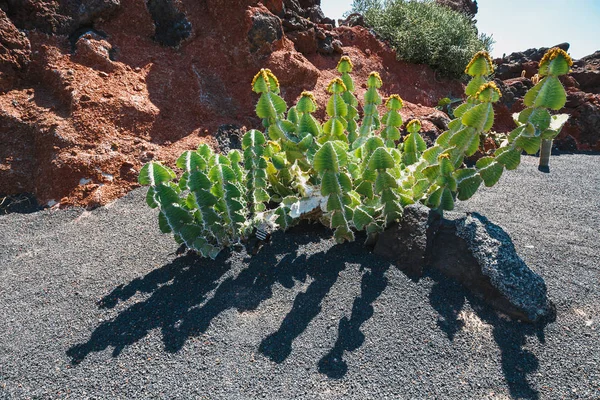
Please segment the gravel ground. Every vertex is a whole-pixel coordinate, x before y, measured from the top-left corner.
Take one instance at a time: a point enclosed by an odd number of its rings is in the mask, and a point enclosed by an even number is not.
[[[272,243],[251,259],[246,253],[222,253],[215,262],[175,254],[177,246],[169,236],[159,234],[154,212],[143,204],[144,189],[137,190],[108,206],[90,212],[75,209],[0,216],[0,398],[187,398],[234,399],[242,398],[415,399],[600,398],[600,254],[598,247],[600,220],[600,155],[562,155],[551,158],[551,174],[536,171],[536,158],[524,157],[520,170],[506,173],[496,187],[480,191],[472,200],[460,204],[460,210],[476,210],[507,230],[523,260],[544,278],[557,309],[557,320],[544,327],[535,327],[499,316],[456,284],[431,272],[416,282],[385,261],[367,252],[360,242],[335,246],[327,229],[300,227],[286,234],[275,234]]]

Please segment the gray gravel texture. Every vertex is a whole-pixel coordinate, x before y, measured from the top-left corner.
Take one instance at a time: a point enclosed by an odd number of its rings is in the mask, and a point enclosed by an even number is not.
[[[600,155],[561,155],[552,157],[550,174],[537,171],[535,157],[524,157],[520,170],[507,172],[496,187],[479,191],[473,199],[460,204],[460,211],[477,211],[505,229],[526,265],[545,279],[549,296],[557,307],[557,320],[545,326],[532,326],[501,317],[450,280],[431,272],[419,280],[412,280],[388,262],[368,252],[360,242],[336,246],[325,228],[298,228],[286,234],[274,234],[273,242],[252,258],[245,253],[222,253],[215,262],[175,254],[177,246],[170,236],[159,234],[154,211],[143,205],[144,189],[134,191],[111,205],[89,212],[75,209],[0,216],[0,398],[107,398],[314,399],[505,399],[510,398],[587,399],[600,398],[600,254],[598,250],[600,219]]]

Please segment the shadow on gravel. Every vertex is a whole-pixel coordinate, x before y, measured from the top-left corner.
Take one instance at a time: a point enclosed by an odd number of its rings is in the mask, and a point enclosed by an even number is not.
[[[372,304],[379,296],[387,286],[388,280],[384,275],[390,265],[375,265],[370,271],[363,274],[361,285],[361,295],[354,300],[350,319],[344,317],[340,320],[338,330],[338,337],[333,348],[319,361],[318,368],[319,372],[326,374],[329,378],[340,379],[347,373],[348,367],[343,357],[345,351],[354,351],[364,344],[365,336],[360,330],[361,325],[373,316],[374,310]]]
[[[364,337],[359,326],[373,315],[371,304],[386,286],[387,281],[383,275],[389,265],[365,251],[360,239],[346,246],[338,246],[313,254],[303,254],[301,246],[331,238],[331,232],[320,226],[298,226],[285,234],[275,233],[272,245],[265,246],[257,255],[245,259],[240,272],[235,276],[224,251],[214,262],[189,255],[177,258],[171,263],[129,283],[118,287],[100,301],[99,308],[115,308],[119,302],[126,301],[138,293],[148,293],[149,297],[126,308],[114,319],[101,323],[93,332],[87,342],[75,345],[66,351],[73,364],[79,364],[89,354],[113,347],[113,357],[118,356],[126,346],[131,345],[142,339],[153,329],[160,328],[166,352],[179,351],[188,339],[206,332],[213,319],[231,308],[240,312],[256,310],[263,301],[272,297],[274,284],[278,283],[287,288],[292,288],[296,281],[311,281],[306,291],[298,294],[290,311],[277,331],[264,339],[260,345],[260,351],[275,362],[282,362],[290,355],[293,342],[321,311],[321,304],[347,263],[363,264],[367,259],[373,267],[363,277],[361,297],[355,300],[351,321],[340,320],[340,337],[331,353],[337,361],[332,364],[335,375],[344,374],[347,368],[342,359],[344,350],[352,351],[362,344]],[[319,365],[329,363],[324,359]]]
[[[499,315],[493,309],[471,294],[458,283],[448,278],[439,272],[430,269],[426,275],[435,282],[430,295],[430,304],[439,314],[437,324],[450,340],[454,340],[455,335],[465,327],[465,323],[459,316],[466,301],[468,301],[479,319],[492,327],[492,335],[501,353],[501,360],[502,368],[511,396],[516,398],[533,399],[539,399],[539,393],[528,381],[527,376],[539,369],[539,361],[534,354],[523,348],[527,342],[527,337],[536,335],[540,343],[545,343],[544,330],[545,324],[536,325],[519,322]]]

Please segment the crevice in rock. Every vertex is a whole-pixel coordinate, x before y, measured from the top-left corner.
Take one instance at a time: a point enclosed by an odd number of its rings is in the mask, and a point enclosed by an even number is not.
[[[172,0],[147,0],[146,5],[154,22],[155,28],[154,40],[163,46],[176,47],[184,40],[191,36],[192,30],[192,24],[187,20],[186,15],[175,6]]]

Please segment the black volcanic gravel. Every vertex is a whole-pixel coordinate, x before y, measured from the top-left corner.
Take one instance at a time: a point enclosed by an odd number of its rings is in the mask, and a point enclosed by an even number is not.
[[[535,157],[524,157],[520,170],[507,172],[496,187],[479,191],[472,200],[459,204],[460,210],[477,211],[505,229],[528,266],[544,278],[557,309],[557,320],[545,326],[531,326],[500,316],[450,280],[431,272],[417,281],[409,279],[399,269],[367,251],[360,242],[335,246],[326,228],[301,226],[285,234],[274,234],[273,241],[252,258],[244,252],[223,252],[215,262],[175,254],[177,246],[170,236],[159,234],[154,211],[144,205],[145,189],[135,191],[112,204],[89,212],[76,209],[0,215],[0,398],[137,398],[278,399],[304,398],[335,399],[505,399],[509,398],[600,399],[600,155],[561,155],[552,157],[550,174],[537,171]]]

